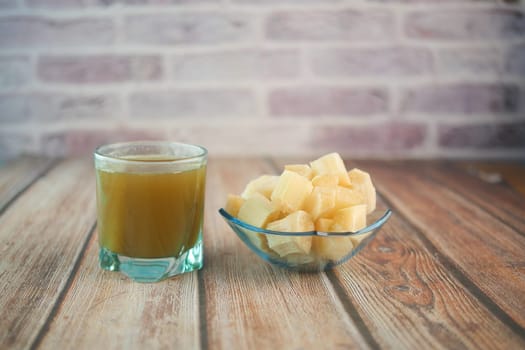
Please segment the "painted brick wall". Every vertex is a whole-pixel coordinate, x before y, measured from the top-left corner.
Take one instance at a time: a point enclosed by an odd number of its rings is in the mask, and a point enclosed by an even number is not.
[[[353,157],[430,157],[525,158],[525,5],[519,1],[473,0],[101,0],[0,0],[0,158],[8,158],[24,152],[64,155],[90,153],[97,144],[128,139],[168,139],[203,144],[215,155],[271,154],[311,155],[335,150]]]

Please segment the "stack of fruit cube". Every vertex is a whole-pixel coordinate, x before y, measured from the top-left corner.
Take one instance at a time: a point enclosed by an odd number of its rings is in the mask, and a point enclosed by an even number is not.
[[[305,232],[309,231],[328,232],[354,232],[366,227],[367,215],[376,209],[376,192],[369,174],[357,168],[347,171],[343,161],[338,153],[330,153],[307,164],[286,165],[281,175],[263,175],[248,183],[241,195],[229,195],[225,208],[229,214],[253,226],[273,231],[286,232]],[[348,255],[359,243],[365,235],[351,236],[330,236],[302,235],[293,236],[250,233],[249,237],[253,244],[267,253],[276,254],[290,262],[305,263],[316,261],[337,261]]]

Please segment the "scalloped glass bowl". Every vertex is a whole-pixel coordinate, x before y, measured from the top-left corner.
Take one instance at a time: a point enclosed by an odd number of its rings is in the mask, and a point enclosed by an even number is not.
[[[269,263],[280,267],[296,271],[307,272],[325,271],[345,262],[354,256],[370,242],[372,241],[382,227],[390,217],[392,213],[390,209],[387,209],[383,212],[377,211],[369,215],[367,219],[371,224],[361,230],[354,232],[322,232],[318,231],[302,232],[281,232],[262,229],[248,224],[232,216],[222,208],[218,211],[227,223],[242,241],[253,251],[260,257]],[[326,246],[337,246],[340,251],[336,257],[327,257],[313,249],[309,254],[294,254],[286,256],[281,256],[272,250],[267,245],[259,243],[267,241],[259,235],[273,235],[289,237],[306,236],[316,237],[315,240],[332,240],[332,242],[325,241],[321,243]],[[336,241],[342,239],[346,242]],[[345,238],[351,242],[350,245]]]

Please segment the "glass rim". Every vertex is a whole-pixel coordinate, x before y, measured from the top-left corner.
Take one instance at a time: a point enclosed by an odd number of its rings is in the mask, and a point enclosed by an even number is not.
[[[167,145],[186,146],[193,147],[201,151],[195,155],[182,157],[178,157],[175,159],[163,160],[155,161],[155,164],[171,164],[201,159],[205,159],[207,157],[208,151],[205,147],[195,144],[185,143],[172,141],[152,140],[138,140],[136,141],[130,141],[111,143],[100,145],[96,147],[93,153],[96,158],[103,159],[114,162],[119,162],[141,164],[151,164],[150,161],[137,159],[128,159],[117,156],[108,155],[101,152],[103,148],[115,147],[121,147],[137,145],[151,145],[156,146]]]

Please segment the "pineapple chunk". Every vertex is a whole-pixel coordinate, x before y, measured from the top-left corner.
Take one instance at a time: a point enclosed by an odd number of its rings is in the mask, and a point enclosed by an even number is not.
[[[292,254],[309,254],[311,248],[312,240],[312,236],[289,236],[267,235],[267,240],[269,248],[273,250],[281,256],[286,256]],[[279,220],[271,222],[267,225],[267,229],[269,230],[285,232],[299,232],[314,231],[314,224],[309,214],[305,211],[299,210]]]
[[[333,217],[334,222],[330,229],[333,232],[354,232],[366,227],[366,205],[360,204],[338,210]]]
[[[336,202],[337,187],[317,187],[317,186],[313,188],[311,195],[309,195],[304,204],[304,208],[311,216],[315,220],[324,215],[328,213],[334,209]]]
[[[247,199],[255,193],[259,193],[263,195],[269,199],[271,194],[273,191],[278,181],[279,176],[273,175],[263,175],[249,182],[241,195],[242,198]]]
[[[316,255],[322,258],[334,261],[338,261],[351,252],[355,245],[355,244],[351,237],[314,237],[313,244],[313,249]],[[331,232],[341,232],[356,231],[366,226],[366,205],[362,204],[338,210],[333,217],[332,223],[328,231]],[[320,225],[325,225],[329,223],[321,222]]]
[[[351,207],[338,211],[337,216],[338,222],[335,219],[332,229],[336,229],[338,224],[341,230],[350,231],[354,232],[366,227],[366,205],[358,205]],[[369,236],[373,232],[369,232],[369,233],[357,235],[358,236],[350,236],[348,237],[356,248],[361,242],[363,240]]]
[[[266,228],[269,230],[285,232],[306,232],[314,230],[314,224],[310,215],[306,212],[302,210],[299,210],[279,220],[273,221],[268,223]]]
[[[376,191],[369,174],[359,169],[355,168],[348,172],[350,181],[353,187],[359,190],[363,194],[367,208],[367,213],[373,212],[376,208]]]
[[[312,181],[312,185],[315,186],[334,187],[338,185],[339,181],[339,177],[338,175],[330,174],[321,174],[323,175],[318,175],[313,178]]]
[[[228,194],[227,201],[225,206],[225,210],[231,215],[235,217],[237,217],[240,208],[244,202],[245,201],[241,196],[230,194]]]
[[[287,263],[293,266],[303,265],[312,263],[316,260],[315,259],[314,257],[310,255],[298,254],[289,254],[285,256]]]
[[[312,179],[313,175],[313,171],[308,164],[291,164],[289,165],[285,165],[284,169],[290,171],[295,172],[305,177],[310,180]]]
[[[247,223],[254,226],[263,228],[270,221],[274,220],[279,216],[279,212],[263,194],[255,193],[242,204],[238,212],[238,218]],[[266,250],[268,246],[265,235],[245,230],[245,232],[252,243],[261,249]]]
[[[327,237],[317,236],[313,237],[312,250],[317,257],[328,260],[333,261],[338,261],[351,252],[353,248],[353,244],[349,237]]]
[[[285,170],[280,176],[278,181],[271,195],[272,202],[281,210],[286,213],[291,213],[301,209],[305,200],[310,194],[313,188],[311,182],[306,178],[294,172],[287,170]]]
[[[242,228],[242,230],[246,236],[251,242],[252,244],[260,250],[264,252],[269,254],[273,254],[268,245],[267,239],[265,234],[255,232],[248,229],[246,229]]]
[[[315,227],[316,231],[325,232],[329,232],[331,227],[333,223],[333,219],[327,218],[320,218],[315,221]]]
[[[335,205],[336,209],[341,209],[355,205],[361,204],[365,204],[365,199],[364,195],[361,190],[356,189],[352,189],[340,186],[338,185],[336,195],[336,201]]]
[[[268,222],[274,220],[278,217],[279,213],[269,200],[261,194],[255,193],[243,203],[239,209],[238,214],[238,218],[243,221],[249,224],[257,227],[264,228]]]
[[[367,232],[369,233],[362,234],[355,236],[351,236],[349,237],[352,242],[353,243],[355,247],[359,247],[357,246],[365,239],[370,236],[373,232]]]
[[[277,253],[281,257],[287,256],[292,254],[305,255],[309,254],[311,249],[312,241],[312,236],[301,236],[291,237],[271,235],[267,235],[267,244],[269,248]]]
[[[338,153],[330,153],[310,163],[315,175],[319,175],[328,174],[337,175],[339,179],[339,184],[345,186],[350,186],[350,180],[346,169],[344,163],[342,159]]]

